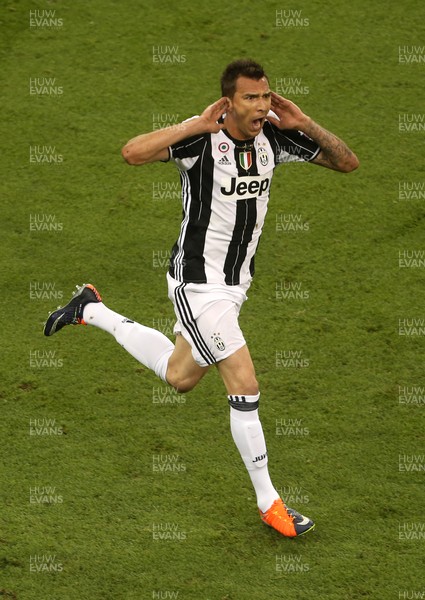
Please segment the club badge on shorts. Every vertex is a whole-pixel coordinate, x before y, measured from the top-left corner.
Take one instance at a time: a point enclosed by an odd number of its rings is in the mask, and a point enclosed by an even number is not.
[[[240,152],[239,157],[239,162],[241,166],[243,169],[248,171],[252,164],[252,155],[251,151],[243,151],[245,152]]]
[[[220,336],[219,332],[218,334],[214,333],[211,337],[213,341],[214,344],[219,351],[223,351],[225,350],[225,346],[224,342]]]

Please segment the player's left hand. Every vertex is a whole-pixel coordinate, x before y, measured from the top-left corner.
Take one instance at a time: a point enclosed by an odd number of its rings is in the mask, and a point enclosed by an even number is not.
[[[309,118],[297,105],[274,92],[271,92],[271,110],[280,118],[278,119],[272,116],[268,116],[267,119],[268,120],[280,129],[297,129],[302,130]]]

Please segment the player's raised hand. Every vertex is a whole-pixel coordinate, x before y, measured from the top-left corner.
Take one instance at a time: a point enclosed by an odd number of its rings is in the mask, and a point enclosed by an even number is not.
[[[298,129],[302,130],[308,118],[297,105],[274,92],[271,92],[271,109],[279,118],[279,120],[272,116],[268,116],[267,119],[276,126],[281,129]]]
[[[201,116],[202,121],[205,128],[204,131],[211,133],[216,133],[223,129],[224,125],[217,122],[228,109],[229,101],[227,97],[223,97],[218,100],[212,104],[207,107],[203,112]]]

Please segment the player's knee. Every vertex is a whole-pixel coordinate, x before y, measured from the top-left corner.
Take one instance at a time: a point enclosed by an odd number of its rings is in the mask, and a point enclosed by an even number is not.
[[[257,395],[259,392],[259,386],[258,381],[254,378],[251,389],[250,394],[253,395]]]
[[[258,382],[255,377],[256,376],[253,376],[243,383],[244,394],[247,395],[257,395],[259,392],[259,386]]]
[[[197,384],[198,380],[192,377],[182,377],[180,374],[167,371],[166,377],[168,384],[174,388],[177,392],[182,394],[191,391]]]
[[[234,378],[231,386],[234,391],[230,393],[233,393],[243,395],[249,395],[256,396],[259,392],[259,385],[254,374],[251,375],[247,375],[243,377],[239,378]]]

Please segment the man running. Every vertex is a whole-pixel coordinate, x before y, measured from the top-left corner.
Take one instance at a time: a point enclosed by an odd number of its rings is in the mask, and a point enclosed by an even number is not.
[[[286,537],[299,536],[313,529],[313,521],[285,505],[272,483],[268,472],[266,444],[258,412],[260,393],[251,356],[238,322],[239,313],[254,273],[254,259],[266,214],[272,177],[276,165],[289,162],[309,162],[341,172],[350,172],[358,167],[358,159],[343,141],[317,124],[293,103],[270,90],[268,78],[260,64],[250,60],[239,60],[227,65],[221,79],[222,97],[197,116],[175,126],[140,135],[130,140],[122,150],[123,157],[130,165],[142,165],[158,161],[175,163],[179,170],[182,188],[183,217],[178,238],[173,248],[167,277],[169,297],[173,303],[176,316],[175,345],[160,332],[132,321],[112,311],[103,304],[99,293],[91,283],[80,286],[68,304],[52,313],[46,322],[44,333],[49,337],[67,324],[91,324],[108,332],[136,359],[181,393],[192,390],[212,365],[216,366],[224,383],[230,408],[231,433],[254,486],[261,519]]]

